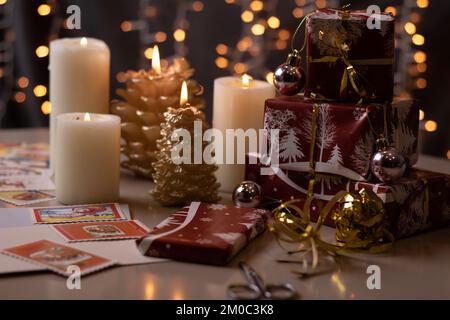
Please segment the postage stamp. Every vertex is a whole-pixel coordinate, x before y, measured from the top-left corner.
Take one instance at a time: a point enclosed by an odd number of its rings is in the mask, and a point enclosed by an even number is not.
[[[83,205],[34,208],[30,209],[34,222],[40,224],[57,224],[64,223],[87,222],[101,221],[124,220],[125,217],[118,204],[114,203],[112,204]]]
[[[75,265],[79,267],[81,271],[81,275],[85,275],[106,268],[115,264],[116,262],[78,249],[46,240],[42,240],[34,242],[10,248],[4,250],[0,253],[22,260],[42,266],[61,275],[66,276],[70,275],[67,268]]]

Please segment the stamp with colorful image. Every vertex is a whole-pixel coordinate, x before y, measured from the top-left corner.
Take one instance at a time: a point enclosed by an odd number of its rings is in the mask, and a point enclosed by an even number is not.
[[[64,276],[69,276],[70,274],[67,270],[69,266],[79,266],[82,276],[105,268],[115,264],[114,261],[71,247],[46,240],[41,240],[35,242],[6,249],[2,251],[3,254],[22,260],[46,267],[46,268]]]
[[[50,224],[67,223],[84,222],[103,221],[122,220],[126,219],[118,204],[112,204],[87,205],[67,206],[35,208],[30,209],[35,223],[42,224]]]
[[[52,228],[60,234],[66,241],[73,242],[89,241],[110,240],[138,239],[148,234],[149,231],[147,227],[140,222],[134,220],[132,221],[121,221],[99,222],[78,223],[74,224],[53,225]]]
[[[0,192],[0,200],[17,206],[22,206],[48,201],[55,199],[55,196],[51,192],[47,192],[34,190],[27,191],[12,191]]]

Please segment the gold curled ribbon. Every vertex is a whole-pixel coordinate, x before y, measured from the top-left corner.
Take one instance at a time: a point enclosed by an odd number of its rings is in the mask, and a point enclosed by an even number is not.
[[[346,253],[380,253],[390,249],[395,237],[386,229],[385,213],[381,199],[371,190],[363,189],[354,194],[343,191],[338,193],[320,210],[316,225],[312,225],[310,221],[310,210],[313,198],[308,197],[302,209],[297,205],[298,199],[291,200],[283,203],[273,210],[273,219],[269,224],[270,230],[276,234],[279,241],[289,243],[302,244],[309,241],[312,246],[316,246],[331,254]],[[321,239],[321,229],[331,212],[336,226],[335,244]],[[339,203],[339,209],[333,210]]]

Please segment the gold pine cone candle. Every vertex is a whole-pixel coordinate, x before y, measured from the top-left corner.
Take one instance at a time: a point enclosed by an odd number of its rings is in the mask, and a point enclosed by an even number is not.
[[[170,107],[177,105],[180,99],[179,94],[183,81],[187,82],[190,94],[189,101],[199,109],[204,108],[204,101],[201,97],[203,89],[195,80],[190,79],[195,72],[184,58],[175,58],[171,65],[162,65],[157,71],[153,68],[149,71],[142,70],[138,71],[127,71],[126,76],[126,87],[118,89],[117,94],[124,100],[113,100],[111,104],[111,112],[119,116],[122,121],[121,127],[123,142],[121,149],[124,159],[120,165],[140,176],[152,178],[153,169],[152,164],[156,159],[156,142],[160,137],[160,126],[164,119],[163,113]]]
[[[171,140],[173,132],[178,129],[184,129],[190,132],[191,138],[191,163],[194,162],[194,121],[201,121],[203,133],[208,128],[204,113],[196,108],[187,105],[180,108],[169,108],[165,115],[165,122],[162,126],[161,133],[162,137],[158,141],[157,161],[152,164],[155,170],[153,175],[155,183],[155,187],[152,193],[155,199],[163,205],[170,206],[183,205],[193,201],[199,201],[213,203],[219,201],[218,190],[220,186],[216,179],[215,174],[218,166],[211,164],[185,164],[187,163],[177,164],[172,161],[172,150],[179,142]],[[202,154],[207,146],[208,142],[202,141]]]

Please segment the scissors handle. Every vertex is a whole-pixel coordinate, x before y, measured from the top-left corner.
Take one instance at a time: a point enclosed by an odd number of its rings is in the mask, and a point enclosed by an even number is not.
[[[228,288],[228,295],[231,299],[240,300],[258,300],[262,298],[262,293],[258,287],[252,284],[247,284],[245,285],[230,285]]]
[[[286,284],[272,285],[268,285],[266,286],[264,294],[265,298],[275,300],[290,300],[294,299],[298,297],[298,293],[296,289],[290,284],[288,283],[284,283]]]

